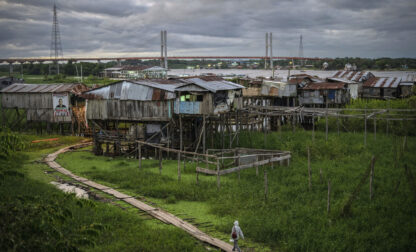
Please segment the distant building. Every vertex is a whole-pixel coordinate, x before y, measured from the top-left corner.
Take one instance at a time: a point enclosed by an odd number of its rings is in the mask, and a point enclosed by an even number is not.
[[[351,99],[357,99],[361,96],[363,83],[341,78],[327,78],[327,81],[332,83],[336,82],[340,83],[344,83],[349,91]]]
[[[363,92],[362,97],[365,98],[390,99],[393,98],[397,98],[401,97],[401,78],[395,77],[372,77],[364,82],[363,87]],[[406,86],[408,85],[403,85]]]
[[[104,69],[102,73],[104,77],[112,78],[125,79],[161,79],[166,78],[167,74],[167,69],[157,66],[124,66],[120,67],[113,67]]]
[[[349,92],[347,87],[345,83],[339,82],[319,82],[317,83],[311,82],[302,87],[303,88],[298,89],[299,95],[298,99],[300,105],[316,105],[324,107],[328,104],[334,106],[345,104],[349,102],[350,98]]]
[[[87,91],[89,88],[82,84],[23,84],[15,83],[1,90],[1,104],[3,109],[18,109],[25,112],[26,122],[46,122],[47,131],[50,131],[50,123],[72,124],[71,129],[73,134],[76,125],[78,129],[78,133],[81,133],[81,128],[87,129],[85,118],[85,99],[81,96],[82,92]]]

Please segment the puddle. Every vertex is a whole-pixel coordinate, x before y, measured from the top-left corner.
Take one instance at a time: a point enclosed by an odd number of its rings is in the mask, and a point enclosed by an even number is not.
[[[66,193],[73,193],[75,194],[77,198],[88,199],[89,197],[87,191],[84,190],[73,185],[71,185],[64,183],[59,183],[54,181],[50,182],[50,183],[54,185],[60,190],[61,190]]]

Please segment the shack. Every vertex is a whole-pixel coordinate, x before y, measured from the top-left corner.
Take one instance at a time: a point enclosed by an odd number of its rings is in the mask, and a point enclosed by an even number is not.
[[[376,76],[370,72],[368,71],[338,71],[334,73],[330,78],[334,78],[348,80],[353,81],[359,83],[363,83],[367,80]]]
[[[300,105],[311,105],[320,107],[329,106],[336,106],[343,105],[349,102],[350,96],[349,92],[344,83],[338,82],[320,82],[318,83],[309,83],[299,89],[300,92],[299,97],[299,101]]]
[[[201,76],[199,77],[192,77],[181,79],[184,83],[174,89],[177,94],[175,105],[175,114],[201,115],[215,115],[228,112],[242,108],[242,91],[244,87],[238,84],[224,80],[220,77],[212,76]]]
[[[62,124],[71,123],[72,134],[74,132],[74,124],[78,123],[78,131],[80,131],[82,126],[85,126],[85,121],[79,121],[79,116],[73,113],[76,111],[83,111],[85,107],[85,100],[81,95],[81,93],[89,89],[83,84],[27,84],[15,83],[1,90],[1,103],[3,109],[15,109],[21,120],[24,115],[27,122],[46,122],[47,131],[50,131],[50,123],[59,123],[62,132]],[[3,111],[3,116],[5,116],[5,111]]]
[[[393,98],[397,98],[401,97],[401,92],[400,88],[401,78],[397,77],[372,77],[364,82],[363,87],[363,98],[389,99]]]
[[[402,79],[399,85],[400,89],[400,97],[405,98],[403,97],[408,97],[412,95],[413,89],[416,83],[416,74],[408,74],[406,77],[402,78]]]
[[[336,83],[344,83],[349,92],[351,99],[358,99],[360,96],[361,98],[363,83],[361,82],[359,82],[352,80],[342,78],[330,77],[331,78],[327,78],[327,82]]]

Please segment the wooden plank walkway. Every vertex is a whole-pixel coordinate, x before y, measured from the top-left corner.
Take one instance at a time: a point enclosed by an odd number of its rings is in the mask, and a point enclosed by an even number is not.
[[[59,154],[76,149],[88,146],[92,144],[92,142],[86,142],[63,148],[45,157],[44,161],[48,166],[69,177],[91,187],[113,196],[147,213],[157,219],[167,224],[171,224],[185,231],[194,237],[200,240],[224,251],[232,251],[232,245],[219,239],[210,236],[189,223],[179,218],[174,215],[159,208],[156,208],[142,202],[129,195],[127,195],[111,188],[97,183],[76,175],[59,165],[55,160]]]

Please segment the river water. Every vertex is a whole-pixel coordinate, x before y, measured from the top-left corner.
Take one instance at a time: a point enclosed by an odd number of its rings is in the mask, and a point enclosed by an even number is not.
[[[252,78],[257,77],[272,77],[272,71],[270,70],[239,69],[193,69],[195,70],[187,69],[173,69],[168,72],[169,75],[179,75],[177,76],[186,75],[192,76],[210,73],[218,75],[220,74],[225,75],[242,75],[247,76]],[[369,71],[378,77],[404,77],[410,74],[416,74],[416,71]],[[316,70],[306,70],[301,72],[300,70],[290,70],[290,74],[304,74],[315,75],[321,78],[326,78],[332,76],[336,71],[328,70],[330,71]],[[279,78],[280,77],[284,79],[287,78],[288,70],[275,70],[275,77]]]

